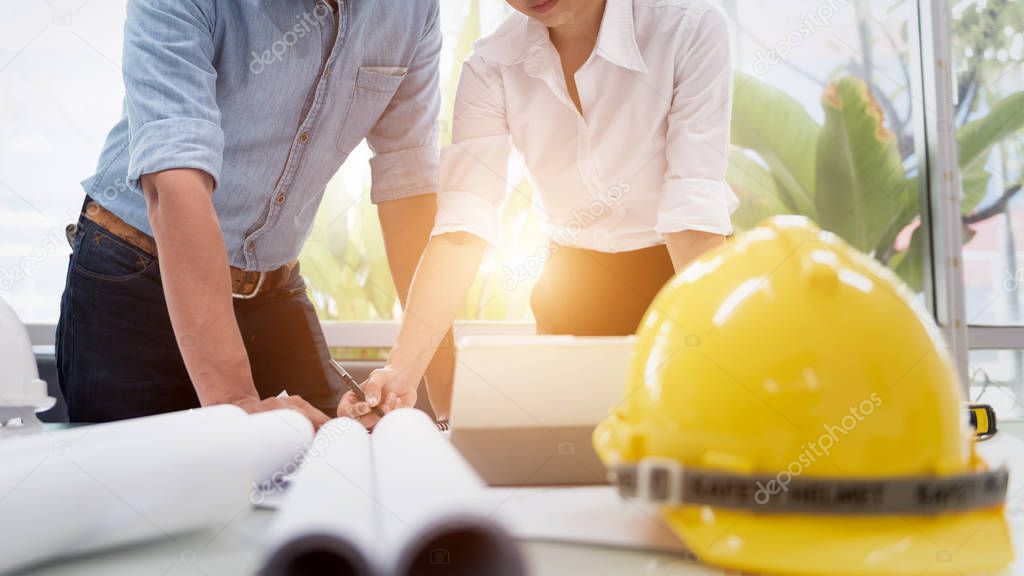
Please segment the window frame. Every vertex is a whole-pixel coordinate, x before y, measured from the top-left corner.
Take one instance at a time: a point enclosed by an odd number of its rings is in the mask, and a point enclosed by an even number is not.
[[[965,397],[970,397],[969,352],[976,350],[1024,350],[1024,326],[993,326],[970,323],[967,319],[961,214],[963,191],[957,153],[957,145],[953,112],[955,108],[951,22],[951,7],[947,2],[918,0],[916,13],[920,64],[915,79],[920,81],[916,88],[923,104],[919,120],[925,139],[925,154],[919,160],[920,173],[924,175],[922,189],[922,223],[928,230],[924,268],[926,272],[926,298],[938,324],[946,335]]]
[[[915,98],[924,105],[915,107],[916,134],[923,135],[925,153],[918,157],[919,173],[923,175],[921,194],[921,224],[928,232],[924,251],[925,293],[928,306],[946,337],[949,349],[955,360],[961,386],[966,395],[969,384],[968,369],[970,344],[966,321],[965,286],[962,269],[962,240],[960,216],[962,193],[953,116],[955,95],[953,90],[950,12],[948,2],[920,0],[916,4],[916,42],[919,47],[919,59],[913,87]]]

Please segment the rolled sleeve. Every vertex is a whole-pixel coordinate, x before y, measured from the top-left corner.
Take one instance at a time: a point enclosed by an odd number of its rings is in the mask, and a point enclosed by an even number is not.
[[[659,208],[656,230],[661,235],[688,230],[692,230],[713,233],[727,236],[732,233],[731,214],[738,206],[738,199],[728,185],[723,181],[704,179],[682,179],[666,182]]]
[[[438,195],[438,208],[433,235],[458,231],[468,232],[485,240],[492,246],[499,246],[501,237],[500,210],[506,196],[507,184],[505,180],[510,145],[508,136],[496,135],[464,140],[445,148],[442,157],[443,186]]]
[[[219,182],[224,144],[224,135],[221,127],[205,120],[193,119],[166,119],[149,122],[133,133],[130,144],[130,156],[127,177],[128,184],[131,189],[140,191],[139,183],[142,175],[177,168],[189,168],[201,170],[209,174],[214,180],[215,184]]]
[[[483,239],[493,246],[500,244],[500,211],[509,190],[507,175],[511,141],[505,106],[503,81],[497,64],[490,64],[478,56],[471,56],[463,66],[455,101],[452,144],[444,149],[441,156],[441,184],[438,196],[438,208],[433,235],[459,231],[467,232]]]
[[[468,192],[451,190],[438,195],[438,206],[432,236],[455,232],[465,232],[481,238],[493,247],[500,244],[501,236],[500,232],[501,226],[499,214],[491,203],[475,194]]]
[[[126,185],[139,193],[141,175],[176,168],[192,168],[206,171],[217,181],[223,156],[224,138],[216,96],[217,73],[214,67],[215,51],[213,36],[216,6],[212,0],[182,0],[174,2],[155,0],[129,0],[123,54],[129,138],[129,166]]]
[[[376,155],[370,159],[372,185],[371,190],[371,202],[376,203],[423,194],[437,193],[439,174],[438,147],[433,145],[419,147]]]
[[[440,112],[440,90],[439,67],[442,39],[439,20],[439,6],[436,0],[432,4],[421,40],[406,75],[384,113],[367,135],[367,142],[373,154],[371,161],[371,200],[375,203],[434,192],[438,190],[439,152],[437,122]]]
[[[692,39],[687,49],[683,50],[676,64],[675,90],[669,115],[666,153],[667,169],[658,211],[656,230],[661,234],[691,230],[727,235],[732,233],[730,215],[738,206],[738,199],[725,181],[729,153],[732,87],[732,75],[728,28],[725,17],[715,9],[709,7],[697,13],[683,26]]]

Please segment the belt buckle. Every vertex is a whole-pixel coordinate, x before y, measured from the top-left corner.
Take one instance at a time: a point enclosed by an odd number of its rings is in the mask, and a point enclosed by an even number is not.
[[[258,278],[255,286],[253,290],[250,294],[243,294],[232,291],[232,297],[241,300],[247,300],[255,298],[259,294],[265,279],[266,273],[265,271],[258,271]]]

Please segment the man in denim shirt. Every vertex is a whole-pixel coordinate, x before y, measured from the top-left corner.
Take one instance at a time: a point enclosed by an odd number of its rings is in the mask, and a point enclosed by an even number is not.
[[[76,229],[57,335],[58,371],[73,422],[105,421],[221,403],[233,403],[251,412],[284,407],[298,408],[319,426],[337,406],[340,384],[328,369],[328,349],[296,264],[328,181],[353,149],[365,138],[373,152],[371,200],[377,205],[393,275],[403,297],[433,223],[438,159],[436,123],[439,110],[438,64],[441,45],[438,0],[294,0],[266,2],[247,0],[129,0],[124,43],[125,114],[109,133],[95,174],[82,182],[88,197]],[[286,389],[290,398],[274,397]]]

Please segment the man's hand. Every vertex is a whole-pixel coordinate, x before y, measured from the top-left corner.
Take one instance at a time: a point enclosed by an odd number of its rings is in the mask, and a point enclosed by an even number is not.
[[[290,409],[298,411],[311,421],[315,430],[327,422],[330,418],[297,395],[287,397],[278,397],[261,400],[256,397],[250,397],[232,402],[250,414],[281,409]]]
[[[373,413],[373,408],[378,407],[385,414],[398,408],[412,407],[416,404],[418,379],[410,384],[407,374],[388,366],[383,368],[374,370],[362,385],[366,401],[360,401],[353,391],[347,392],[343,397],[338,408],[338,416],[351,418],[359,420],[367,429],[371,429],[381,418]]]

